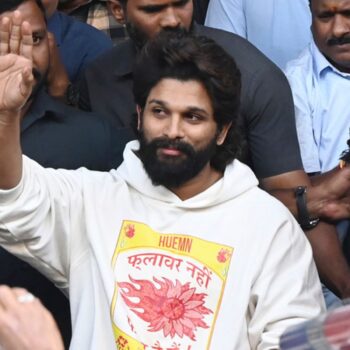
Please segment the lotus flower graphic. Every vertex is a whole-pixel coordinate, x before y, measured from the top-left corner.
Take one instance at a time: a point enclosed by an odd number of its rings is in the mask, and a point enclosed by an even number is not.
[[[190,283],[181,284],[177,279],[175,283],[166,278],[162,278],[162,281],[156,278],[152,278],[155,283],[147,280],[137,280],[129,276],[131,283],[127,282],[119,282],[118,285],[121,289],[120,293],[124,301],[136,315],[144,321],[148,323],[148,332],[154,332],[163,331],[164,336],[174,338],[175,334],[181,338],[188,336],[191,340],[195,340],[195,332],[199,327],[206,329],[210,327],[203,321],[204,316],[213,312],[204,306],[206,294],[202,293],[196,293],[196,288],[190,288]],[[130,300],[135,300],[135,296],[138,300],[137,302]],[[155,284],[159,285],[158,289]]]

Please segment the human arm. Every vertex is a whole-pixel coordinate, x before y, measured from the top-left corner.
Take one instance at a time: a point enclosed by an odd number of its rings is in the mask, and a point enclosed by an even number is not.
[[[349,196],[350,186],[350,167],[346,167],[342,169],[338,167],[330,171],[321,175],[309,177],[303,170],[285,173],[280,175],[262,179],[260,181],[261,187],[280,200],[285,204],[295,217],[297,217],[297,209],[295,197],[295,188],[298,186],[307,186],[307,206],[310,217],[319,217],[325,220],[331,221],[350,218],[350,200]]]
[[[31,295],[25,290],[17,288],[11,288],[4,286],[0,286],[0,348],[4,350],[15,350],[19,349],[24,350],[63,350],[64,346],[56,324],[52,316],[49,312],[41,303],[37,298],[31,299]]]
[[[328,173],[310,177],[302,170],[283,173],[278,175],[260,179],[260,186],[276,197],[284,203],[297,219],[298,217],[295,189],[299,186],[307,187],[306,200],[308,213],[310,218],[320,217],[322,221],[314,229],[305,232],[312,246],[315,260],[322,281],[340,297],[349,297],[350,285],[350,275],[349,268],[344,258],[336,231],[335,224],[330,224],[323,220],[334,220],[349,217],[349,206],[345,199],[350,188],[350,168],[341,169],[337,168]],[[313,121],[314,90],[310,75],[301,68],[312,71],[309,60],[304,59],[303,64],[288,67],[286,73],[292,88],[295,110],[295,123],[304,167],[311,173],[321,171],[317,144],[314,139]],[[299,153],[299,149],[296,147],[289,152]]]
[[[32,32],[28,22],[23,22],[19,11],[15,11],[12,18],[12,24],[10,19],[5,17],[1,20],[0,27],[0,91],[2,92],[0,96],[0,189],[8,189],[16,186],[20,182],[22,171],[22,154],[20,144],[20,124],[21,112],[27,102],[31,92],[34,81],[32,73]]]
[[[34,264],[37,260],[37,256],[46,249],[45,253],[50,249],[50,257],[49,264],[44,265],[46,271],[52,270],[55,275],[55,281],[59,280],[64,284],[67,280],[65,276],[68,259],[68,251],[57,252],[57,247],[67,248],[66,232],[68,224],[60,229],[61,246],[57,245],[51,231],[44,227],[40,232],[40,224],[44,225],[51,221],[49,216],[45,223],[46,210],[49,206],[45,180],[38,184],[38,178],[31,174],[28,166],[26,173],[23,161],[20,143],[20,123],[31,101],[30,97],[34,80],[32,74],[32,49],[33,45],[31,28],[28,22],[23,22],[19,11],[15,11],[11,18],[3,18],[0,24],[1,43],[0,48],[0,155],[0,242],[8,250],[22,257],[28,257],[27,261]],[[51,206],[51,213],[54,219],[59,217]],[[44,239],[40,239],[42,233],[46,235]],[[37,163],[35,168],[40,168]]]
[[[282,201],[290,210],[297,217],[297,211],[294,191],[297,186],[307,186],[307,206],[310,217],[318,217],[328,220],[336,220],[350,217],[348,194],[350,187],[350,169],[347,167],[341,169],[338,167],[321,175],[308,177],[306,173],[302,171],[287,172],[273,176],[265,177],[261,179],[261,186]],[[300,148],[300,152],[302,159],[303,167],[307,173],[320,173],[321,169],[321,158],[317,138],[318,132],[314,129],[320,116],[319,103],[320,99],[318,89],[314,82],[313,75],[314,68],[311,51],[311,46],[303,51],[303,54],[295,61],[291,61],[287,67],[285,73],[292,91],[293,97],[295,116],[294,121],[297,133],[298,144]],[[299,150],[295,146],[290,151],[298,154]]]
[[[245,15],[244,11],[243,0],[211,0],[209,3],[205,23],[207,26],[224,30],[237,34],[247,39],[247,32]]]

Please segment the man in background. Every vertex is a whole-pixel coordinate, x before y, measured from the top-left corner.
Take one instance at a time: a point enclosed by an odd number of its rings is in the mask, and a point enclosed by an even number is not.
[[[313,40],[297,59],[288,63],[286,73],[292,89],[294,99],[296,123],[304,169],[312,177],[316,178],[338,167],[341,153],[348,148],[347,143],[350,127],[350,112],[348,100],[348,92],[350,88],[350,20],[348,15],[350,11],[350,0],[310,0],[310,6],[312,17],[312,27]],[[337,223],[337,227],[341,242],[344,238],[348,227],[348,220]],[[326,300],[329,307],[339,304],[339,300],[328,292]],[[333,266],[331,261],[329,261],[333,270],[337,271],[337,266]]]

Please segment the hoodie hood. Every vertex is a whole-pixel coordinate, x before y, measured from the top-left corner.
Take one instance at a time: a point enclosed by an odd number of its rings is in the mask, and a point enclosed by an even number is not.
[[[154,186],[145,170],[141,161],[135,153],[139,148],[139,141],[131,141],[126,146],[124,152],[124,161],[117,170],[117,174],[126,182],[129,187],[140,193],[144,196],[167,203],[172,204],[177,207],[192,209],[198,209],[213,206],[225,202],[241,195],[253,188],[257,188],[258,181],[251,169],[237,160],[235,160],[230,164],[226,168],[224,175],[221,179],[204,191],[195,196],[183,201],[170,190],[163,186]]]

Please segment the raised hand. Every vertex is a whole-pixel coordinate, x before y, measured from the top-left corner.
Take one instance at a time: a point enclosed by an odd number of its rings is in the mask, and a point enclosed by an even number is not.
[[[27,101],[31,93],[34,82],[34,78],[32,72],[32,50],[33,46],[32,31],[30,24],[22,20],[21,12],[15,11],[11,18],[5,17],[0,21],[0,116],[6,114],[20,111]]]

